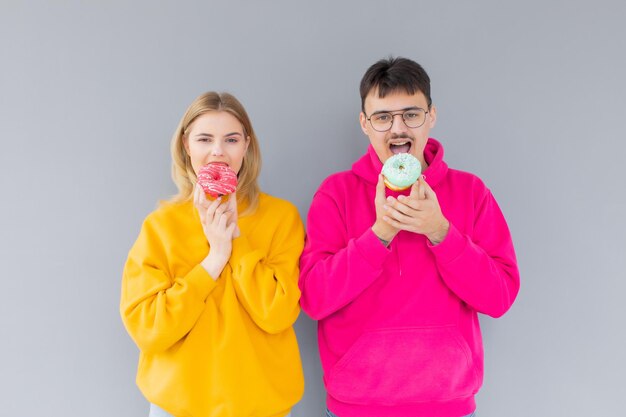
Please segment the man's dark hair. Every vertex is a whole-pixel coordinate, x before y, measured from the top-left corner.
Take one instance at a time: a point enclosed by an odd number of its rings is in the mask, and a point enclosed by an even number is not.
[[[365,97],[373,90],[378,88],[378,94],[379,98],[383,98],[390,93],[402,91],[412,95],[422,91],[427,100],[429,109],[432,104],[432,100],[430,96],[430,79],[428,75],[421,65],[409,59],[400,57],[390,58],[380,60],[374,64],[367,70],[362,79],[360,85],[360,91],[362,106],[362,111],[365,112],[364,107]]]

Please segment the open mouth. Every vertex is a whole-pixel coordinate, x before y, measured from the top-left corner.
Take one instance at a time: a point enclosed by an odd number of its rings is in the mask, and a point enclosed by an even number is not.
[[[408,141],[390,143],[389,147],[392,153],[395,154],[404,153],[408,153],[410,150],[412,143],[411,141],[407,140]]]

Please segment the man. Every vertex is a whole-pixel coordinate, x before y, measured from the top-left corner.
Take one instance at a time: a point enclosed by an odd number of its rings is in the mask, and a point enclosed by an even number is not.
[[[361,128],[371,141],[368,151],[347,171],[332,175],[324,181],[315,195],[308,216],[308,237],[302,257],[300,282],[302,308],[313,318],[318,320],[318,341],[327,392],[327,415],[342,417],[458,417],[472,415],[475,409],[474,396],[481,386],[483,377],[483,350],[477,312],[498,318],[510,308],[519,290],[519,274],[513,246],[507,224],[489,189],[474,175],[448,168],[443,159],[443,146],[428,135],[436,122],[437,112],[431,101],[429,77],[419,64],[404,58],[391,58],[377,62],[368,69],[361,82]],[[402,152],[412,154],[421,162],[424,175],[408,190],[395,192],[385,188],[381,173],[382,164],[393,155]]]

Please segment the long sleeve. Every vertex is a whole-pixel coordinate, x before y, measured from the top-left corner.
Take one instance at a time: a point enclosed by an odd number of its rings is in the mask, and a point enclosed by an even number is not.
[[[304,243],[304,229],[296,208],[289,204],[288,208],[271,214],[280,218],[275,230],[268,230],[265,223],[257,224],[256,232],[263,238],[272,240],[266,257],[260,249],[255,249],[249,238],[244,235],[234,239],[232,253],[228,263],[232,269],[233,282],[237,297],[254,322],[263,330],[271,334],[280,333],[294,324],[300,311],[299,304],[300,292],[297,284],[298,276],[298,262]]]
[[[154,353],[166,350],[182,338],[192,329],[205,307],[205,301],[217,284],[199,264],[182,276],[171,276],[167,260],[168,256],[158,229],[149,217],[143,224],[139,237],[130,251],[123,274],[120,310],[125,327],[141,351],[148,353]]]
[[[304,311],[314,319],[319,320],[337,311],[355,299],[380,276],[384,262],[391,252],[382,245],[370,228],[366,229],[363,234],[355,238],[347,239],[346,225],[341,215],[341,211],[334,200],[327,194],[319,190],[314,197],[307,219],[307,239],[301,262],[301,274],[299,283],[302,293],[301,304]]]
[[[447,237],[438,245],[429,247],[435,256],[440,273],[447,286],[460,298],[477,311],[495,317],[500,317],[511,307],[519,290],[520,280],[514,248],[508,227],[501,211],[491,193],[487,190],[479,207],[471,236],[461,232],[451,223]]]

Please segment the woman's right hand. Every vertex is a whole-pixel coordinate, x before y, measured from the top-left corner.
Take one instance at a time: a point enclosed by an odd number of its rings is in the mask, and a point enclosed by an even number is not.
[[[207,200],[204,192],[200,186],[196,185],[194,192],[194,205],[198,210],[204,233],[210,246],[209,255],[200,263],[214,280],[218,278],[231,255],[232,249],[232,242],[237,225],[235,221],[229,221],[234,218],[231,207],[227,202],[222,202],[221,197],[211,201]]]

